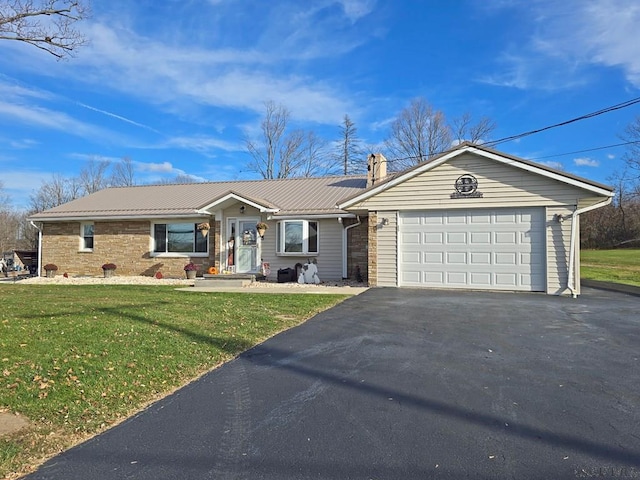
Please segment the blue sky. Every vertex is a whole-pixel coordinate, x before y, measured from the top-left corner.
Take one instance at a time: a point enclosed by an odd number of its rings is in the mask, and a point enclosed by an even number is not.
[[[119,161],[124,156],[133,159],[137,183],[155,182],[182,174],[201,180],[253,179],[242,138],[256,134],[267,100],[283,104],[292,112],[291,126],[311,130],[330,141],[336,139],[345,113],[355,122],[359,137],[368,145],[380,144],[387,136],[389,123],[414,97],[423,97],[451,118],[470,112],[475,117],[488,116],[498,124],[492,139],[505,137],[559,122],[640,96],[640,4],[635,0],[263,0],[93,0],[91,18],[79,25],[91,42],[68,61],[59,61],[34,47],[4,40],[0,45],[0,178],[17,206],[27,206],[30,193],[53,175],[76,176],[88,159]],[[625,109],[500,145],[498,149],[604,183],[614,170],[622,168],[624,148],[611,148],[571,155],[549,156],[619,143],[622,130],[640,113],[640,104]]]

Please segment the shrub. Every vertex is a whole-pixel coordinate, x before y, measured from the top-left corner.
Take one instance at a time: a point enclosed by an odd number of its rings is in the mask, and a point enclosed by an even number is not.
[[[51,263],[44,265],[44,269],[47,270],[57,271],[58,270],[58,266],[54,264]]]
[[[103,270],[114,270],[118,267],[113,263],[105,263],[102,267]]]

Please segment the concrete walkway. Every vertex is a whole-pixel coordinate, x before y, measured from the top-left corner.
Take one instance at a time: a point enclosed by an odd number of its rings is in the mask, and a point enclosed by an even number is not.
[[[218,292],[245,293],[291,294],[328,294],[349,295],[353,296],[358,295],[368,290],[368,287],[332,286],[322,286],[324,285],[299,287],[295,286],[286,286],[286,283],[281,286],[258,286],[236,287],[223,287],[219,286],[205,287],[192,287],[180,288],[177,290],[188,292],[203,292],[214,293]]]

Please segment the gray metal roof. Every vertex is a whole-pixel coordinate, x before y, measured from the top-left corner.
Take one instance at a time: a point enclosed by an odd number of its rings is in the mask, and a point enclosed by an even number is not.
[[[231,194],[248,200],[272,211],[277,210],[274,215],[302,214],[307,215],[322,215],[347,213],[336,208],[338,202],[364,190],[366,186],[366,176],[345,176],[343,177],[325,177],[219,182],[184,184],[167,184],[108,188],[31,216],[32,221],[51,221],[56,220],[108,218],[134,218],[196,216],[203,213],[202,209]]]

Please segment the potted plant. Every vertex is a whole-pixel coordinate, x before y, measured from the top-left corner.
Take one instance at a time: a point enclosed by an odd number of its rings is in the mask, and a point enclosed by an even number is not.
[[[114,275],[115,269],[118,267],[113,263],[105,263],[102,267],[105,279],[106,278],[111,277]]]
[[[256,225],[256,229],[261,239],[263,238],[266,231],[269,228],[267,223],[263,222],[258,222]]]
[[[200,223],[197,225],[197,229],[201,232],[204,237],[206,237],[210,229],[210,224],[207,222],[202,222],[204,223]]]
[[[58,266],[52,263],[51,263],[44,265],[44,269],[46,273],[46,277],[51,278],[55,277],[56,273],[58,269]]]
[[[187,279],[195,279],[198,268],[198,266],[192,262],[189,262],[189,263],[185,265],[184,270],[186,273]]]

